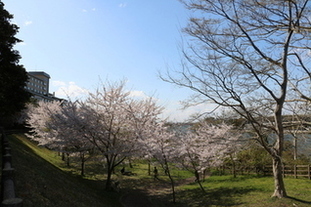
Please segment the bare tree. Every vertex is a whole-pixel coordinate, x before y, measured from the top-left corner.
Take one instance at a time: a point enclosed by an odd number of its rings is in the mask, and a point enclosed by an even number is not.
[[[189,37],[188,45],[182,51],[185,58],[181,70],[168,73],[163,79],[174,84],[192,89],[196,94],[188,101],[189,105],[209,101],[223,107],[229,107],[246,119],[256,134],[256,139],[272,157],[275,186],[273,196],[281,198],[287,196],[282,175],[282,156],[284,140],[283,113],[283,107],[286,100],[286,95],[290,87],[306,99],[306,81],[310,85],[310,70],[305,58],[309,56],[310,44],[310,6],[308,0],[288,0],[278,1],[256,0],[180,0],[188,9],[193,11],[196,17],[192,17],[184,31]]]

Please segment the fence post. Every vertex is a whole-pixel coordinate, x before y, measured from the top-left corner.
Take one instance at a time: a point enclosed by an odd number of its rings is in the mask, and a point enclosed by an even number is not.
[[[294,178],[297,179],[297,165],[295,163],[294,168]]]
[[[9,145],[9,143],[5,134],[3,128],[0,127],[1,140],[2,148],[2,165],[1,186],[1,206],[4,207],[22,207],[23,205],[23,201],[21,198],[17,198],[15,193],[14,180],[14,168],[12,168],[12,164],[11,149]]]
[[[308,177],[310,181],[311,178],[311,172],[310,171],[311,165],[310,164],[306,167],[308,167]]]

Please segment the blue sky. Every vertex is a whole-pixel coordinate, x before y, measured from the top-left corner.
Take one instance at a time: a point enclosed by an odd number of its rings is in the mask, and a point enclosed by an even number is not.
[[[24,65],[27,71],[44,71],[51,76],[50,93],[55,92],[57,97],[66,97],[65,93],[73,97],[82,97],[86,91],[96,89],[101,81],[118,81],[126,79],[128,89],[138,96],[148,95],[159,99],[158,103],[166,108],[164,116],[169,116],[171,121],[183,121],[191,114],[205,109],[203,105],[180,112],[181,106],[179,102],[187,98],[192,92],[188,89],[182,89],[162,81],[158,76],[159,71],[165,72],[169,67],[174,68],[180,67],[180,47],[182,36],[181,29],[186,26],[190,14],[178,0],[90,0],[1,0],[5,5],[5,9],[15,16],[13,22],[20,27],[17,37],[24,41],[15,47],[20,53],[22,58],[20,63]]]

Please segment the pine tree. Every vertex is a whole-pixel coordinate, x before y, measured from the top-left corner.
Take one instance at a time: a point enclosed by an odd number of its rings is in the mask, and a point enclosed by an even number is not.
[[[25,88],[28,78],[27,72],[23,66],[18,64],[21,57],[18,52],[12,47],[17,43],[22,41],[15,37],[18,31],[19,27],[16,25],[11,23],[11,19],[14,17],[9,12],[4,9],[4,5],[0,0],[0,125],[7,125],[12,123],[13,117],[25,107],[25,103],[30,100],[30,93],[25,90]]]

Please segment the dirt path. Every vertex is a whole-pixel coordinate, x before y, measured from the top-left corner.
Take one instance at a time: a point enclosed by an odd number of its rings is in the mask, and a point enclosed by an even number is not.
[[[171,192],[171,184],[162,180],[157,180],[159,181],[153,181],[149,183],[151,185],[142,187],[142,185],[139,189],[135,189],[131,190],[123,196],[122,196],[120,200],[123,206],[126,207],[156,207],[151,201],[151,200],[160,195],[166,194],[170,194]],[[194,182],[194,177],[178,181],[175,185],[178,186],[183,185]]]

